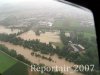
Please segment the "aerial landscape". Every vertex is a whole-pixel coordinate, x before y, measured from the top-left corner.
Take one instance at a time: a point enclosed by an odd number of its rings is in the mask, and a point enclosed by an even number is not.
[[[62,3],[55,0],[6,0],[4,1],[0,1],[0,75],[99,75],[100,73],[100,67],[99,62],[97,45],[96,38],[95,27],[93,15],[91,11],[85,8],[83,9],[67,4]],[[65,69],[62,69],[66,67],[68,71],[65,71]],[[40,70],[38,70],[38,67],[43,68]],[[36,66],[36,72],[34,68],[34,66]],[[53,71],[50,70],[53,66]],[[58,71],[57,67],[60,67]],[[47,69],[48,67],[49,69],[48,71]]]

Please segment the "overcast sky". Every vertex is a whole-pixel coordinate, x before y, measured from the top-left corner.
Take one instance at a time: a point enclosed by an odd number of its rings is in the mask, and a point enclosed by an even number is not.
[[[14,3],[27,2],[39,2],[37,3],[42,2],[52,2],[54,0],[0,0],[0,3]]]
[[[59,7],[57,8],[62,7],[65,11],[65,9],[71,12],[75,12],[80,14],[84,14],[82,13],[87,14],[92,14],[90,12],[84,11],[84,10],[70,5],[59,2],[58,2],[55,0],[0,0],[0,5],[1,7],[4,3],[4,6],[7,6],[7,4],[10,5],[8,4],[19,6],[20,5],[25,6],[26,5],[32,7],[39,7],[43,6],[41,7],[45,6],[48,7],[46,6]],[[61,8],[61,10],[62,10],[62,9]]]
[[[31,3],[35,3],[35,5],[39,5],[40,4],[41,5],[42,4],[46,5],[45,4],[51,3],[52,4],[56,2],[55,7],[57,4],[57,7],[60,2],[56,3],[58,2],[55,0],[0,0],[0,5],[5,4],[11,4],[15,5],[21,3],[19,4],[24,3],[22,4]],[[69,7],[67,4],[65,5]],[[72,8],[74,8],[73,6]],[[63,4],[63,3],[62,2],[62,4]]]

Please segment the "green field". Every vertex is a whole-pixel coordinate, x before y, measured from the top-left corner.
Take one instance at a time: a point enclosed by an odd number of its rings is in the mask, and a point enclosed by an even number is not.
[[[96,37],[95,32],[94,34],[92,33],[88,33],[84,32],[84,35],[85,37],[90,39],[93,35],[94,36]]]
[[[21,62],[17,62],[16,64],[4,72],[2,75],[28,75],[28,67],[22,63]]]
[[[15,60],[6,54],[4,52],[0,51],[0,74],[5,75],[28,75],[28,67],[19,61],[17,60]]]
[[[16,64],[16,61],[12,59],[12,58],[0,51],[0,73],[3,73],[4,72],[11,67]]]

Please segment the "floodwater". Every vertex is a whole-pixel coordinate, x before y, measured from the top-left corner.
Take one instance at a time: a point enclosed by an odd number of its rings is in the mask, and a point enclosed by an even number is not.
[[[14,29],[12,30],[5,27],[4,26],[0,26],[0,33],[11,34],[17,33],[21,31],[18,29]]]
[[[31,30],[29,30],[29,31],[22,34],[17,37],[20,37],[25,40],[31,40],[35,39],[33,40],[39,39],[40,41],[41,42],[49,44],[47,43],[51,42],[61,42],[60,37],[58,32],[49,32],[41,33],[40,36],[38,36],[35,34],[36,33]]]
[[[51,62],[45,59],[39,58],[41,57],[32,56],[31,54],[32,50],[28,49],[18,45],[14,45],[10,43],[6,42],[1,42],[0,40],[0,44],[2,44],[6,46],[7,47],[9,48],[7,49],[13,49],[18,53],[16,54],[21,54],[22,55],[27,59],[33,63],[40,64],[41,63],[47,65],[45,66],[54,67],[52,66],[64,67],[65,64],[66,67],[70,67],[70,68],[74,65],[76,65],[74,63],[67,61],[66,61],[63,59],[58,58],[58,56],[56,55],[51,56],[43,54],[39,53],[41,52],[36,52],[46,57],[51,57],[53,61],[54,60],[56,62],[52,62],[51,60]],[[75,72],[71,69],[69,70],[64,72],[62,71],[65,75],[83,75],[83,74],[76,72]],[[71,71],[74,73],[69,72]]]

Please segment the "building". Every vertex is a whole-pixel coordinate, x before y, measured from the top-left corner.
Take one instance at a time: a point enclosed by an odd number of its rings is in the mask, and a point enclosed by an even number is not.
[[[86,50],[85,49],[82,45],[78,44],[77,47],[80,51]]]
[[[44,21],[40,21],[39,24],[41,26],[47,26],[51,27],[53,24],[54,23]]]
[[[82,45],[78,44],[73,44],[72,41],[69,41],[68,48],[68,50],[77,52],[82,51],[86,50],[85,49]]]
[[[65,33],[66,38],[67,37],[70,37],[70,33]]]
[[[69,47],[71,51],[79,52],[78,51],[80,50],[74,45],[76,44],[70,44],[70,47]]]

